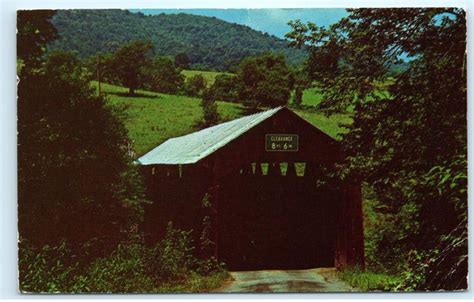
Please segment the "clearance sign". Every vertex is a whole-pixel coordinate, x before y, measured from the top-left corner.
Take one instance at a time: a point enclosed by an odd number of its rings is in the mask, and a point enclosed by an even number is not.
[[[265,140],[266,144],[266,151],[273,152],[271,151],[280,152],[294,152],[298,151],[298,135],[294,134],[266,134]]]

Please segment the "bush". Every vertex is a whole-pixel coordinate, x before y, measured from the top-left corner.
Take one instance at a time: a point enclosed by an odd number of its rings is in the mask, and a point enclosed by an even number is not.
[[[303,90],[304,88],[299,86],[295,88],[295,92],[293,96],[292,104],[296,107],[302,106],[300,105],[302,104]]]
[[[231,102],[237,102],[238,100],[237,81],[237,77],[234,75],[222,74],[217,75],[213,84],[210,88],[216,100]]]
[[[18,89],[18,222],[19,234],[37,249],[46,245],[57,246],[62,240],[66,240],[68,247],[78,255],[83,251],[83,245],[94,240],[104,248],[98,249],[94,257],[103,256],[117,246],[125,237],[127,230],[140,221],[145,201],[141,176],[128,153],[127,146],[129,142],[122,115],[123,111],[118,107],[108,104],[105,98],[96,95],[90,84],[90,78],[77,58],[69,53],[49,53],[43,64],[36,69],[26,65],[21,71]]]
[[[182,88],[184,81],[184,77],[176,67],[171,59],[167,57],[157,57],[146,71],[146,77],[144,87],[151,90],[163,93],[174,94]]]
[[[78,263],[72,261],[71,252],[68,248],[66,242],[62,242],[57,246],[52,246],[46,245],[39,249],[34,249],[25,239],[20,239],[19,246],[19,277],[20,291],[25,292],[48,292],[52,293],[57,292],[69,292],[73,284],[75,283],[79,268]]]
[[[406,256],[408,252],[402,243],[406,229],[399,226],[402,225],[406,226],[411,229],[413,221],[410,221],[411,215],[408,215],[410,206],[405,206],[405,211],[401,211],[400,216],[385,212],[382,204],[378,201],[374,192],[365,184],[363,188],[364,238],[366,267],[371,271],[375,272],[393,274],[398,274],[403,271],[407,261]]]
[[[200,74],[196,74],[185,81],[184,90],[185,94],[189,96],[201,96],[207,85],[206,79]]]
[[[219,115],[217,109],[216,98],[212,90],[207,88],[203,94],[203,98],[200,104],[203,110],[203,114],[204,120],[203,126],[209,126],[217,124],[219,120]]]
[[[208,259],[199,259],[193,255],[194,248],[190,235],[192,231],[184,231],[176,229],[169,222],[165,238],[152,247],[146,247],[142,239],[135,240],[129,243],[118,245],[116,249],[106,257],[98,258],[89,264],[85,264],[68,249],[65,242],[56,247],[45,246],[39,250],[33,249],[23,241],[20,241],[20,290],[27,292],[98,293],[136,293],[204,291],[217,287],[226,276],[225,266],[212,257]]]
[[[365,271],[359,267],[352,267],[339,272],[338,274],[340,278],[348,283],[353,287],[355,287],[363,291],[394,291],[400,283],[401,279],[396,276],[380,273],[376,273],[368,271]]]
[[[245,58],[240,64],[238,73],[236,77],[238,94],[241,101],[250,108],[255,109],[262,105],[272,107],[285,106],[290,98],[291,90],[290,72],[284,56],[267,53],[258,56]]]
[[[185,231],[174,229],[171,222],[170,222],[167,227],[165,238],[158,244],[158,255],[156,273],[159,279],[167,281],[172,280],[179,280],[177,281],[185,280],[187,275],[192,269],[196,267],[197,260],[193,255],[194,248],[192,244],[191,231]]]
[[[153,249],[148,249],[138,244],[133,244],[129,245],[119,245],[115,251],[108,257],[97,259],[90,267],[86,274],[79,277],[77,281],[72,288],[74,292],[120,293],[147,292],[154,291],[155,283],[147,270],[149,266],[148,261],[152,259]]]

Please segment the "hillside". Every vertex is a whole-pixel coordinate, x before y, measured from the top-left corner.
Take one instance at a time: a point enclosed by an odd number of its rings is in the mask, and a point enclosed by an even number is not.
[[[126,10],[58,10],[52,21],[58,31],[60,38],[50,45],[50,49],[74,51],[81,57],[87,57],[102,52],[110,52],[127,42],[138,39],[148,39],[153,42],[157,54],[173,56],[182,52],[187,53],[193,66],[197,68],[221,70],[227,70],[230,66],[234,66],[245,56],[258,54],[270,51],[284,53],[291,64],[301,63],[305,58],[305,53],[301,50],[288,48],[285,40],[254,30],[249,27],[223,21],[214,17],[207,17],[181,13],[173,14],[145,15],[141,13],[132,13]]]
[[[140,90],[136,91],[141,97],[129,97],[125,96],[127,89],[119,86],[111,85],[102,83],[102,90],[107,94],[109,102],[114,105],[121,106],[125,106],[127,118],[125,124],[128,130],[130,139],[133,139],[133,146],[138,156],[142,155],[169,138],[184,135],[199,130],[197,126],[197,122],[202,120],[202,110],[199,104],[200,100],[192,97],[163,94]],[[328,117],[322,113],[305,111],[297,111],[295,112],[334,138],[338,138],[338,135],[346,131],[340,127],[338,123],[348,123],[352,120],[348,115],[338,114]],[[244,109],[240,104],[224,102],[217,102],[219,114],[221,115],[222,121],[226,121],[241,117],[244,113]],[[92,85],[97,86],[97,82],[93,82]]]

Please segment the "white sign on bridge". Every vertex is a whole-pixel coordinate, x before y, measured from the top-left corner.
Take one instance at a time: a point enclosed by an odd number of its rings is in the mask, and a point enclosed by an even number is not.
[[[271,151],[278,152],[294,152],[298,151],[298,135],[294,134],[266,134],[266,151],[273,152]]]

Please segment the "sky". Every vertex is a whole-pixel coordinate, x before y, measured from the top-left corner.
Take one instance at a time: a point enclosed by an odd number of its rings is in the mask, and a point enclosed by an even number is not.
[[[184,13],[214,17],[221,19],[228,22],[236,23],[248,26],[253,29],[283,38],[286,33],[290,31],[290,27],[287,25],[288,21],[298,19],[304,22],[313,21],[319,26],[327,26],[335,23],[343,17],[348,15],[345,9],[339,8],[281,9],[275,9],[131,9],[130,11],[135,12],[140,11],[145,14],[150,15],[165,13],[169,14]]]

